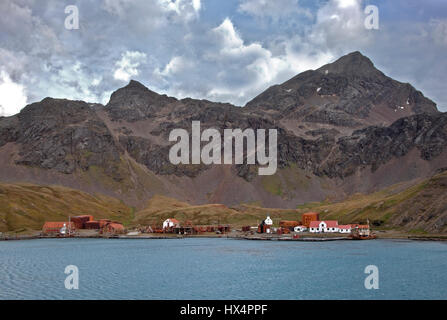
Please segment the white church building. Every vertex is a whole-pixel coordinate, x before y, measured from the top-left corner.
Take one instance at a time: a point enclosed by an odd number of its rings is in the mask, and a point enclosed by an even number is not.
[[[166,229],[175,227],[179,227],[180,225],[179,221],[177,219],[171,218],[167,218],[163,223],[163,229]]]
[[[339,228],[338,221],[334,220],[328,220],[324,221],[311,221],[309,228],[309,231],[313,233],[330,233],[339,232]]]

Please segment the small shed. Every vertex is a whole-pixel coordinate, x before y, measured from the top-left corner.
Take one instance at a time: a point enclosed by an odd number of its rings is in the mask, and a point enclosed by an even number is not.
[[[295,226],[294,228],[294,232],[304,232],[308,230],[306,226],[302,225],[298,226]]]
[[[111,223],[109,223],[102,229],[106,232],[116,234],[120,234],[125,232],[124,227],[122,224],[113,222]]]
[[[191,226],[179,226],[177,227],[173,227],[173,232],[177,234],[193,234],[197,233],[195,228]]]

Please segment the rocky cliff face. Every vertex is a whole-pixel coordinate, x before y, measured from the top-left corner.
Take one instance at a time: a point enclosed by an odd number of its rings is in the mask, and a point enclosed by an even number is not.
[[[14,164],[56,171],[67,174],[71,174],[78,170],[87,170],[92,166],[99,166],[105,168],[114,179],[120,180],[114,168],[122,152],[120,146],[115,143],[111,134],[104,123],[87,103],[80,101],[74,101],[46,98],[40,102],[29,105],[17,115],[0,121],[0,147],[10,142],[21,146]]]
[[[427,162],[441,155],[447,146],[447,114],[419,114],[412,116],[403,118],[398,120],[388,127],[369,127],[356,131],[350,136],[340,138],[335,145],[330,155],[323,165],[319,165],[317,169],[317,173],[333,177],[346,177],[354,173],[357,168],[364,166],[370,166],[372,171],[377,170],[380,166],[385,164],[393,158],[400,158],[406,155],[412,150],[417,150],[419,157]]]
[[[344,196],[357,190],[367,191],[378,187],[376,172],[381,168],[400,166],[397,159],[410,158],[420,177],[427,176],[440,167],[446,157],[447,131],[447,115],[438,112],[434,103],[410,85],[393,80],[375,68],[371,61],[358,52],[354,52],[318,69],[304,72],[280,85],[271,87],[241,108],[227,104],[195,99],[178,99],[159,94],[134,81],[113,93],[107,106],[93,105],[82,102],[47,98],[37,103],[30,104],[17,115],[0,119],[0,156],[8,165],[0,174],[0,179],[14,180],[14,172],[20,172],[20,179],[26,179],[25,171],[33,170],[33,183],[43,175],[50,181],[53,173],[77,178],[76,185],[82,189],[86,183],[78,178],[79,173],[89,174],[98,169],[113,182],[95,181],[105,189],[126,200],[129,193],[139,194],[131,199],[136,203],[145,201],[146,195],[161,191],[179,198],[197,202],[218,201],[231,204],[247,201],[262,201],[264,205],[293,206],[304,201],[321,199],[327,196]],[[272,182],[258,176],[254,166],[238,165],[226,170],[204,165],[190,165],[174,166],[168,160],[169,149],[168,134],[174,127],[190,130],[192,120],[200,120],[202,131],[206,128],[278,129],[278,165],[280,169]],[[399,168],[399,173],[384,185],[415,178],[414,167]],[[231,178],[240,189],[236,194],[227,183]],[[350,181],[350,187],[345,187],[346,181]]]

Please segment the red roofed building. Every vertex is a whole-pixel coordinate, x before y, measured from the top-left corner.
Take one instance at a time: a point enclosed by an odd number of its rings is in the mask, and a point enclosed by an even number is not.
[[[351,225],[339,225],[338,227],[339,231],[337,232],[342,233],[351,233]]]
[[[309,231],[314,233],[323,232],[338,232],[338,221],[334,220],[327,220],[325,221],[311,221],[309,227]]]

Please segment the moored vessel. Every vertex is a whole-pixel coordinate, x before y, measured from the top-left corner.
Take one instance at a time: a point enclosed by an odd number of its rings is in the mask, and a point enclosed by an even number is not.
[[[368,220],[366,225],[356,225],[352,228],[350,237],[354,240],[365,240],[376,239],[377,236],[372,232],[370,228],[369,222]]]

